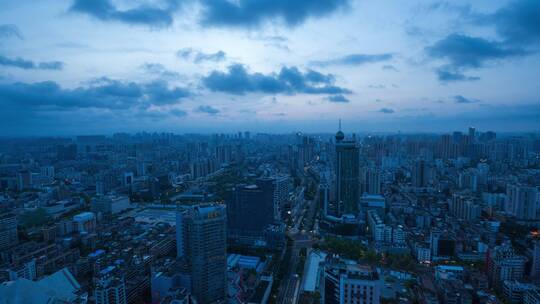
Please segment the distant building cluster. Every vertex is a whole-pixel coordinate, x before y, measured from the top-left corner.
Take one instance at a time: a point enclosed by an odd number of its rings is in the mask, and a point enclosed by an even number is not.
[[[450,134],[395,134],[389,135],[347,134],[340,129],[336,134],[252,134],[248,132],[206,135],[194,134],[146,133],[44,138],[0,138],[0,303],[85,303],[108,304],[147,303],[171,304],[190,303],[340,303],[461,303],[540,303],[540,134],[498,134],[471,129]]]

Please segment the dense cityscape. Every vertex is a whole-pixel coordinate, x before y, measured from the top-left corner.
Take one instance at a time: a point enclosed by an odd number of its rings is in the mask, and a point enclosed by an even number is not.
[[[540,249],[539,231],[540,134],[504,135],[472,128],[443,135],[429,134],[359,135],[339,130],[335,135],[291,133],[282,135],[244,132],[211,135],[158,133],[118,134],[110,136],[91,136],[1,139],[0,148],[0,251],[0,298],[2,303],[394,303],[539,303]]]
[[[0,0],[0,304],[540,304],[540,0],[44,0]]]

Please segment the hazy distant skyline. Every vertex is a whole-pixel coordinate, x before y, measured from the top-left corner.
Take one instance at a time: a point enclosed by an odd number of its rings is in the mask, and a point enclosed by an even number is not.
[[[308,132],[331,132],[337,128],[337,119],[343,118],[345,132],[441,132],[466,129],[470,124],[481,130],[508,131],[540,131],[540,103],[538,84],[540,33],[540,0],[464,1],[249,0],[67,0],[55,1],[5,0],[0,6],[0,135],[64,135],[146,131],[180,132],[227,132],[244,131],[282,133],[297,130]]]

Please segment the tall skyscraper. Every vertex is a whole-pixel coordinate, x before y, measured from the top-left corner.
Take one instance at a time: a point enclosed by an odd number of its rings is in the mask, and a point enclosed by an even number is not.
[[[310,137],[306,136],[302,136],[299,140],[301,142],[297,145],[298,159],[298,164],[299,168],[303,168],[306,164],[312,161],[315,155],[314,148],[314,139]]]
[[[198,205],[181,207],[177,215],[176,231],[177,235],[177,252],[179,257],[183,257],[187,261],[191,277],[191,292],[199,303],[213,303],[225,299],[226,293],[226,209],[225,205],[217,204],[202,204]]]
[[[537,187],[533,187],[518,185],[507,185],[507,196],[505,206],[505,211],[514,215],[517,219],[524,220],[536,220],[538,193]]]
[[[425,160],[418,160],[413,164],[411,172],[411,182],[413,187],[426,187],[432,182],[433,176],[433,170],[431,166],[427,164]]]
[[[468,132],[469,139],[470,143],[473,143],[475,141],[476,133],[475,127],[469,127]]]
[[[274,217],[277,221],[281,219],[281,211],[288,199],[291,185],[290,179],[288,175],[277,175],[272,177],[275,186],[274,193],[274,197],[275,203],[277,210],[275,210]]]
[[[219,165],[225,164],[226,163],[230,163],[232,160],[232,152],[233,150],[231,145],[220,145],[215,147],[215,157]],[[241,135],[241,133],[238,134]]]
[[[6,249],[17,244],[18,243],[17,220],[16,215],[12,213],[0,213],[0,250]]]
[[[265,177],[257,179],[256,184],[262,189],[273,193],[273,216],[274,220],[279,221],[281,218],[281,214],[280,214],[284,204],[288,200],[288,196],[290,191],[290,180],[288,175],[277,175],[269,177]]]
[[[358,215],[358,203],[360,190],[359,173],[359,148],[355,140],[345,140],[345,135],[340,129],[336,134],[336,159],[335,168],[336,200],[339,216],[346,214]]]
[[[441,136],[441,144],[440,142],[441,148],[441,155],[443,159],[447,159],[455,157],[454,153],[454,148],[452,138],[452,136],[448,134],[445,134]]]
[[[362,193],[373,194],[380,194],[381,192],[381,184],[380,171],[375,168],[364,168],[362,171],[362,190],[361,188]]]
[[[252,245],[258,240],[262,239],[265,228],[276,220],[274,214],[276,209],[276,205],[274,197],[275,184],[273,179],[259,179],[256,184],[246,185],[238,185],[232,190],[231,197],[227,201],[228,236],[235,241],[248,245]]]

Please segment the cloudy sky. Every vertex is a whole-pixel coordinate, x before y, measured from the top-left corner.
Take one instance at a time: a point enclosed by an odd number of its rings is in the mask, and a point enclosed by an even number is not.
[[[0,135],[61,135],[146,131],[196,132],[233,132],[244,130],[271,132],[334,132],[339,118],[343,119],[344,129],[359,132],[445,132],[473,125],[481,130],[510,131],[540,131],[540,0],[413,1],[315,0],[0,0]]]

